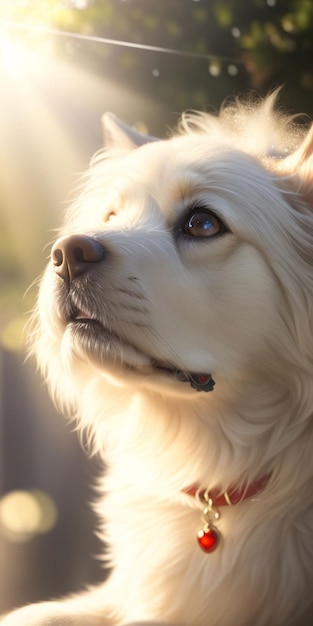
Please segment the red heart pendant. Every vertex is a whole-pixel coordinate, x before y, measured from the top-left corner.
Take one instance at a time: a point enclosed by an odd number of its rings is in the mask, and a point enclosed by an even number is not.
[[[220,539],[220,534],[218,530],[214,526],[210,526],[200,530],[197,536],[198,543],[202,550],[207,553],[213,552],[217,547],[219,543]]]

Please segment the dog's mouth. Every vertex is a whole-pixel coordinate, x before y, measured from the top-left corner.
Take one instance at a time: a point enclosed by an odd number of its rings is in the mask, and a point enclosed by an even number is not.
[[[188,382],[192,387],[198,391],[212,391],[214,387],[215,383],[211,375],[212,374],[197,373],[178,369],[174,367],[168,366],[159,362],[155,360],[152,360],[155,369],[174,378],[179,382]]]
[[[199,391],[212,391],[215,383],[210,373],[196,373],[181,369],[167,361],[161,361],[143,352],[127,340],[105,325],[96,315],[76,306],[71,306],[70,312],[66,317],[66,326],[72,334],[75,341],[79,341],[80,346],[93,358],[98,359],[106,365],[110,363],[119,369],[131,371],[146,376],[155,374],[162,375],[179,383],[188,383],[195,389]]]

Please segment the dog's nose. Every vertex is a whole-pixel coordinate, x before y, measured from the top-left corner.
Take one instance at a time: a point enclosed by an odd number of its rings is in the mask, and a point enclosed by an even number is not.
[[[102,245],[95,239],[89,236],[77,234],[68,236],[58,239],[52,247],[51,256],[56,272],[64,281],[69,282],[90,270],[92,264],[99,263],[105,257],[105,251]]]

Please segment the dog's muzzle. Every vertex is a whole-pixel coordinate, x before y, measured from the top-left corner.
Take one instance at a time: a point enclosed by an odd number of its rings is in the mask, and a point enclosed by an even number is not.
[[[51,256],[55,272],[65,283],[69,284],[73,281],[91,270],[94,265],[105,261],[106,255],[106,250],[96,239],[87,235],[76,234],[60,238],[54,245],[51,252]],[[215,383],[211,374],[196,373],[183,371],[175,368],[163,366],[154,361],[156,368],[172,375],[177,381],[184,382],[188,382],[192,387],[198,391],[208,392],[213,390]]]

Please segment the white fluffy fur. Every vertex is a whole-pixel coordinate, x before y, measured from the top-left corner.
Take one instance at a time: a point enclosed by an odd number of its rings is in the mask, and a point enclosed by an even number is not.
[[[81,194],[71,209],[59,235],[87,234],[96,238],[107,250],[107,258],[71,284],[71,298],[78,308],[97,318],[115,337],[113,342],[83,337],[61,319],[67,293],[51,262],[43,276],[33,338],[39,363],[56,402],[68,413],[77,415],[78,424],[108,467],[99,481],[99,500],[97,505],[103,537],[110,547],[105,559],[113,568],[108,582],[69,599],[31,606],[14,612],[1,621],[2,626],[66,626],[111,626],[134,624],[168,624],[179,626],[300,626],[313,623],[312,593],[313,575],[313,229],[313,132],[302,138],[293,121],[273,112],[274,96],[262,103],[226,106],[218,117],[203,114],[183,117],[179,132],[168,140],[151,142],[131,150],[132,137],[111,118],[107,118],[112,150],[95,159]],[[271,471],[269,484],[258,497],[221,510],[219,525],[223,541],[213,554],[204,554],[197,545],[196,534],[201,525],[201,505],[182,490],[194,483],[224,489],[248,483]],[[179,226],[196,203],[213,210],[231,231],[215,238],[197,238],[181,234]],[[152,367],[151,359],[174,364],[182,370],[211,373],[216,383],[213,393],[199,392]]]

